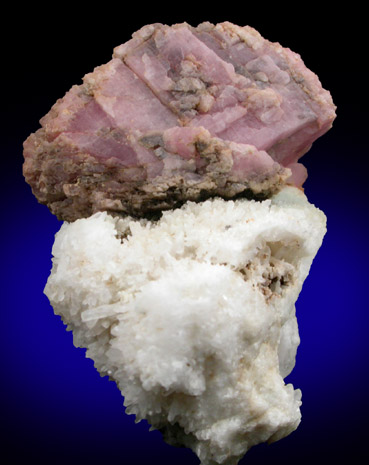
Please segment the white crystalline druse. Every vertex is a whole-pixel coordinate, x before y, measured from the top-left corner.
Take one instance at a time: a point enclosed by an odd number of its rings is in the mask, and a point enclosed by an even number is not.
[[[55,240],[53,266],[45,291],[56,312],[73,331],[75,346],[87,348],[87,356],[93,359],[99,372],[115,380],[124,396],[127,412],[148,420],[170,444],[190,446],[204,464],[236,464],[250,447],[261,442],[278,440],[296,429],[300,421],[301,392],[282,380],[293,369],[299,338],[294,305],[326,231],[326,219],[323,213],[308,202],[304,194],[296,188],[288,187],[272,199],[261,202],[245,200],[226,201],[215,199],[199,203],[188,203],[181,208],[164,213],[159,221],[120,219],[101,213],[63,225]]]

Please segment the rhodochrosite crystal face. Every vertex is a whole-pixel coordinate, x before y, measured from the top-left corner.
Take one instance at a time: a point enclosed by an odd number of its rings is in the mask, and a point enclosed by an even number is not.
[[[87,356],[93,359],[98,370],[116,381],[124,397],[127,410],[139,419],[145,418],[161,432],[169,443],[190,446],[205,464],[218,463],[235,464],[251,446],[260,442],[280,439],[295,429],[300,421],[300,392],[282,381],[293,368],[299,339],[294,305],[325,232],[325,215],[308,203],[306,197],[296,188],[285,189],[271,200],[262,202],[211,200],[198,204],[190,203],[180,209],[168,212],[157,222],[115,217],[102,213],[64,225],[57,235],[53,250],[53,269],[45,290],[56,312],[73,331],[75,345],[87,348]]]
[[[298,161],[316,139],[330,128],[335,117],[335,109],[329,92],[323,89],[316,75],[307,69],[299,56],[278,44],[264,40],[253,28],[236,26],[226,22],[215,26],[205,22],[196,28],[181,24],[170,27],[160,24],[146,26],[133,35],[131,40],[115,49],[112,60],[84,77],[83,84],[72,88],[41,121],[42,127],[28,138],[24,145],[24,175],[39,201],[47,204],[60,219],[71,221],[104,210],[141,216],[179,206],[187,200],[200,201],[212,196],[228,198],[243,195],[265,198],[277,192],[286,183],[301,186],[306,178],[306,170]]]

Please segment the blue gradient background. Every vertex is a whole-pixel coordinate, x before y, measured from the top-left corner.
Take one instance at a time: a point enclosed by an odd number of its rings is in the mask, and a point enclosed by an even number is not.
[[[287,380],[303,392],[302,423],[289,437],[271,445],[260,445],[250,450],[241,463],[251,465],[273,461],[297,464],[361,463],[360,456],[365,450],[368,427],[368,333],[369,321],[367,176],[364,161],[368,153],[364,100],[353,96],[360,87],[358,61],[354,55],[348,66],[343,66],[341,43],[350,31],[357,42],[360,38],[360,25],[352,14],[336,12],[333,22],[329,14],[317,17],[313,12],[287,19],[283,12],[269,9],[267,19],[261,6],[258,11],[202,15],[133,13],[129,15],[98,12],[87,17],[65,9],[40,19],[41,10],[29,14],[28,23],[8,38],[3,62],[10,64],[4,80],[2,115],[5,130],[1,141],[3,158],[1,247],[2,295],[0,351],[1,357],[1,383],[2,457],[7,459],[6,463],[62,463],[85,465],[93,463],[116,463],[136,465],[147,463],[190,465],[199,463],[192,451],[166,446],[158,432],[149,432],[147,423],[134,424],[134,418],[124,413],[122,397],[114,383],[100,377],[81,349],[74,348],[71,335],[53,312],[43,291],[51,266],[51,252],[54,236],[61,224],[45,207],[38,204],[22,176],[22,141],[39,127],[38,121],[50,108],[52,104],[94,67],[109,60],[113,47],[127,40],[131,33],[146,23],[158,22],[170,23],[187,21],[195,25],[204,20],[215,22],[226,20],[255,27],[269,40],[277,41],[301,54],[307,66],[318,74],[325,88],[330,89],[337,107],[338,116],[332,130],[317,141],[303,160],[310,174],[304,188],[309,200],[325,212],[328,219],[328,231],[297,304],[301,343],[298,350],[296,367]],[[112,21],[111,27],[102,30],[96,25],[99,20]]]

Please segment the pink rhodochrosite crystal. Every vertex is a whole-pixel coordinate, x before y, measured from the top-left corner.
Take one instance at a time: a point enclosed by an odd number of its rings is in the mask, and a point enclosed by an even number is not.
[[[140,216],[177,207],[189,200],[200,201],[213,196],[229,199],[238,196],[266,198],[277,192],[286,184],[301,186],[306,178],[306,170],[298,161],[317,138],[330,128],[335,117],[335,107],[328,91],[323,89],[317,76],[306,68],[300,56],[276,43],[271,43],[250,27],[240,27],[227,22],[215,25],[205,22],[194,28],[185,23],[172,26],[157,24],[148,25],[136,32],[131,40],[115,49],[112,60],[85,76],[81,85],[74,87],[40,120],[42,127],[24,142],[24,174],[36,197],[61,219],[71,221],[103,210]]]

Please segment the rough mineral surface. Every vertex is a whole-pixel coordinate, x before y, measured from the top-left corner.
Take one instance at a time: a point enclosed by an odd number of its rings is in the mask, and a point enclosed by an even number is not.
[[[24,145],[24,174],[38,200],[46,205],[61,219],[71,221],[104,210],[138,216],[179,206],[187,200],[201,201],[211,196],[230,198],[242,195],[264,198],[276,192],[287,183],[301,186],[306,178],[306,170],[298,161],[316,139],[330,128],[335,117],[335,109],[330,94],[323,89],[316,75],[305,67],[299,55],[280,45],[263,39],[252,27],[240,27],[227,22],[215,25],[204,23],[194,28],[185,23],[170,27],[160,24],[149,25],[136,32],[131,40],[115,49],[112,60],[85,76],[81,85],[75,86],[40,120],[42,127],[28,138]]]
[[[98,212],[88,219],[63,224],[53,247],[53,267],[45,291],[56,312],[73,331],[75,346],[87,348],[87,356],[93,359],[99,372],[115,380],[124,396],[127,412],[148,420],[171,444],[188,446],[197,454],[203,465],[220,464],[235,465],[250,447],[263,441],[275,441],[291,433],[300,423],[301,392],[283,382],[294,366],[299,337],[295,313],[295,302],[325,233],[325,215],[307,201],[300,189],[288,186],[271,199],[260,202],[245,199],[231,200],[213,199],[198,203],[189,202],[181,208],[165,213],[159,221],[114,217],[105,212]]]

